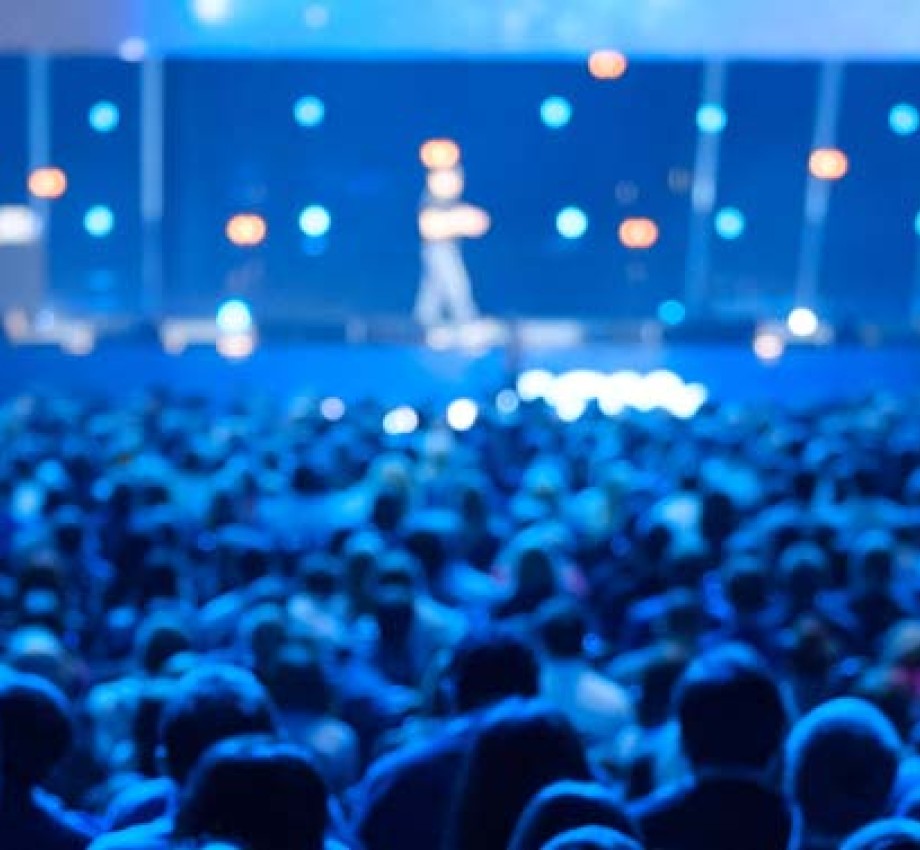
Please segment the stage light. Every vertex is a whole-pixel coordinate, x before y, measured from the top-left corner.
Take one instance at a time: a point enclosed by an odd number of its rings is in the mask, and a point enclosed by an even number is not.
[[[570,206],[564,208],[557,214],[556,221],[556,227],[558,232],[564,239],[575,240],[582,238],[588,230],[588,218],[584,211],[577,207]]]
[[[742,236],[746,228],[746,220],[744,214],[739,210],[733,207],[725,207],[718,211],[714,221],[716,233],[723,239],[728,241],[732,241],[736,240]]]
[[[346,410],[345,403],[339,397],[329,397],[322,400],[320,407],[320,412],[323,418],[329,422],[335,422],[339,421],[345,416]]]
[[[673,416],[680,419],[691,419],[696,416],[708,399],[708,390],[704,385],[696,383],[692,384],[682,384],[680,390],[664,401],[662,406]]]
[[[217,311],[215,320],[218,331],[222,334],[229,334],[233,335],[250,333],[253,326],[253,317],[249,305],[241,299],[230,299],[221,304]]]
[[[554,376],[548,371],[540,369],[533,369],[522,372],[519,376],[517,382],[517,393],[522,401],[531,402],[541,398],[545,398],[551,390],[555,380]]]
[[[310,238],[320,238],[324,236],[329,232],[332,222],[331,215],[325,207],[318,205],[310,205],[303,210],[299,220],[300,228],[304,235]]]
[[[382,426],[385,433],[391,436],[400,436],[412,434],[416,431],[419,425],[419,417],[415,410],[407,406],[400,406],[388,412],[385,416],[383,420]]]
[[[619,237],[622,244],[626,247],[632,249],[648,249],[655,245],[659,237],[659,229],[656,223],[648,218],[628,218],[622,222],[619,228]]]
[[[426,179],[426,186],[432,197],[440,201],[453,201],[459,199],[463,192],[465,185],[464,173],[458,168],[450,168],[448,169],[437,169],[429,172]],[[446,220],[443,226],[448,226]],[[428,216],[429,220],[434,217]],[[440,218],[438,215],[433,218]]]
[[[37,198],[47,200],[55,200],[61,198],[66,192],[68,183],[66,173],[58,167],[43,167],[35,170],[29,175],[28,187],[31,194]]]
[[[808,338],[813,336],[817,333],[819,326],[819,321],[817,316],[811,309],[804,307],[799,307],[792,310],[787,318],[787,325],[790,332],[793,336],[800,338]]]
[[[120,111],[116,104],[109,101],[101,101],[94,104],[90,109],[88,115],[88,121],[93,131],[103,134],[113,133],[118,127],[120,122]]]
[[[809,168],[811,175],[817,179],[826,180],[840,180],[847,174],[849,167],[848,158],[844,152],[835,148],[821,148],[812,151],[809,160]]]
[[[727,124],[727,115],[724,109],[720,105],[711,103],[707,103],[700,106],[697,112],[696,118],[697,126],[700,132],[710,134],[716,134],[722,132],[725,128]]]
[[[601,80],[616,80],[623,76],[628,68],[628,61],[622,53],[612,50],[598,50],[591,54],[588,61],[589,72],[595,78]]]
[[[231,0],[192,0],[192,9],[195,16],[201,23],[208,24],[218,24],[227,20],[231,14]]]
[[[84,226],[87,233],[91,236],[98,239],[104,238],[110,235],[114,228],[115,224],[115,217],[111,209],[103,205],[96,205],[87,210],[84,216]]]
[[[446,417],[449,427],[455,431],[462,432],[470,430],[475,424],[479,415],[479,409],[477,404],[473,400],[466,398],[462,398],[454,401],[450,404],[447,410]]]
[[[757,333],[753,342],[753,350],[758,359],[764,362],[774,362],[778,360],[783,356],[785,349],[785,342],[779,333],[772,331],[764,330]]]
[[[898,103],[891,108],[889,115],[889,124],[892,131],[899,136],[907,136],[915,134],[920,128],[920,113],[914,105],[907,103]]]
[[[425,142],[420,149],[420,158],[423,165],[429,169],[453,169],[460,163],[460,149],[455,141],[448,139],[432,139]]]
[[[673,327],[682,323],[686,317],[686,308],[682,302],[675,300],[669,300],[660,304],[658,310],[658,316],[660,321],[664,324]]]
[[[540,114],[542,122],[549,128],[555,130],[561,129],[568,125],[572,117],[572,106],[568,100],[560,96],[552,96],[545,99],[540,106]]]
[[[495,402],[496,411],[503,415],[511,415],[519,409],[520,400],[516,391],[511,389],[504,389],[497,394]]]
[[[264,219],[260,215],[244,213],[235,215],[228,221],[225,232],[229,241],[239,247],[255,247],[262,243],[267,235],[267,225]]]
[[[564,396],[553,400],[552,406],[558,418],[565,423],[573,423],[580,419],[585,413],[587,409],[587,403],[584,399],[574,396]]]
[[[300,126],[306,128],[315,128],[323,123],[325,116],[325,104],[320,98],[311,95],[302,97],[295,102],[294,109],[294,118],[296,123]]]
[[[914,228],[916,233],[919,238],[920,236],[920,212],[918,212],[915,218],[914,223]]]

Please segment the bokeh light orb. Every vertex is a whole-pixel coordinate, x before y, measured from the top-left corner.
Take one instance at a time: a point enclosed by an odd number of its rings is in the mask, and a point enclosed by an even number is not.
[[[889,115],[889,126],[894,133],[900,136],[909,136],[915,134],[920,128],[920,113],[917,108],[912,104],[903,102],[894,105],[891,109]]]
[[[441,138],[428,140],[420,148],[420,160],[427,169],[453,169],[460,163],[460,149],[457,143],[450,139]]]
[[[243,213],[232,216],[226,226],[226,236],[231,243],[239,247],[254,247],[260,245],[267,237],[267,225],[265,219],[257,214]]]
[[[564,238],[570,240],[576,240],[581,238],[586,234],[589,222],[586,213],[580,208],[573,206],[569,206],[559,211],[556,217],[556,227],[559,234]]]
[[[677,300],[668,300],[659,304],[658,313],[659,320],[664,324],[673,327],[682,323],[686,318],[686,308],[684,304]]]
[[[847,155],[838,148],[820,148],[813,151],[809,158],[809,171],[814,178],[822,180],[838,180],[843,178],[849,170],[849,161]]]
[[[698,130],[703,133],[714,134],[722,132],[725,128],[727,124],[727,115],[724,109],[720,105],[712,103],[706,103],[701,105],[697,111],[696,119]]]
[[[630,249],[647,249],[653,247],[659,239],[659,227],[651,218],[637,217],[624,219],[619,228],[619,239],[624,246]]]
[[[763,362],[768,363],[776,362],[783,356],[785,349],[785,342],[782,336],[778,332],[767,330],[757,332],[753,342],[753,350],[756,357]]]
[[[465,189],[465,180],[462,170],[454,168],[438,169],[430,171],[427,177],[426,184],[429,192],[433,198],[442,201],[451,201],[459,199]]]
[[[459,432],[464,432],[469,430],[476,424],[479,414],[479,408],[474,400],[466,398],[455,399],[448,407],[446,414],[447,423],[452,430]]]
[[[332,222],[332,217],[328,210],[324,207],[320,205],[310,205],[303,210],[299,219],[299,225],[301,230],[304,235],[310,238],[320,238],[326,235],[331,228]]]
[[[113,212],[109,207],[102,205],[95,205],[86,211],[84,218],[84,227],[86,231],[91,237],[99,239],[105,238],[111,234],[115,225],[115,217]]]
[[[614,50],[596,50],[589,56],[588,67],[591,76],[599,80],[617,80],[625,74],[628,68],[628,59],[621,53]]]
[[[306,128],[315,128],[322,124],[325,118],[325,104],[321,98],[310,95],[299,98],[295,103],[293,111],[295,122],[300,126]]]
[[[223,302],[218,308],[215,319],[218,330],[224,334],[241,334],[248,333],[253,328],[253,317],[249,305],[241,299],[235,298]]]
[[[746,227],[746,220],[744,214],[736,208],[732,207],[726,207],[719,210],[716,214],[714,221],[714,225],[717,235],[721,238],[727,241],[733,241],[738,239],[744,234]]]
[[[65,194],[68,185],[67,176],[62,169],[54,167],[42,167],[34,170],[29,176],[28,187],[31,194],[36,198],[48,200],[55,200],[60,198]]]
[[[103,134],[111,133],[118,129],[120,122],[120,111],[117,105],[110,101],[101,101],[94,104],[90,109],[88,115],[88,121],[90,126],[95,132]]]
[[[806,307],[797,307],[790,312],[787,318],[787,325],[790,333],[794,336],[800,338],[808,338],[814,336],[817,332],[819,328],[819,321],[817,315],[810,309]]]
[[[561,130],[571,122],[573,111],[571,103],[565,98],[560,96],[552,96],[547,98],[541,103],[540,110],[540,117],[545,126],[553,130]]]

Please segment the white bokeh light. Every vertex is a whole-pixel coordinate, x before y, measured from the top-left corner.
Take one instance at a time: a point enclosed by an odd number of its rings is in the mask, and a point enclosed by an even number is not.
[[[406,406],[400,406],[388,412],[384,417],[382,425],[385,433],[392,436],[402,436],[411,434],[415,432],[419,426],[419,417],[417,412],[413,408]]]
[[[460,432],[468,431],[475,425],[479,415],[479,409],[477,404],[473,400],[466,398],[461,398],[453,401],[448,407],[446,415],[448,425],[454,430]]]
[[[814,336],[817,332],[819,328],[819,321],[817,316],[811,309],[804,307],[799,307],[792,310],[787,319],[787,325],[790,332],[793,336],[800,338],[808,338]]]

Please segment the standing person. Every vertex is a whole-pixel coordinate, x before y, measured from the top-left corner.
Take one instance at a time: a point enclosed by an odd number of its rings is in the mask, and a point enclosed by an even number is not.
[[[464,324],[476,319],[479,311],[473,297],[470,279],[462,254],[460,240],[466,238],[481,238],[489,231],[491,224],[489,215],[484,209],[462,202],[466,178],[461,166],[459,150],[455,144],[446,140],[435,140],[436,148],[423,147],[423,163],[430,164],[419,214],[419,227],[422,244],[422,278],[415,308],[416,319],[426,328],[443,324]],[[426,156],[426,150],[440,152]]]

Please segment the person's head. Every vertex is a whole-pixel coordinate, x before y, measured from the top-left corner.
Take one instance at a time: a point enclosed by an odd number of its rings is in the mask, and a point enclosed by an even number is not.
[[[830,567],[827,556],[823,550],[814,543],[795,543],[785,550],[781,556],[779,566],[787,592],[795,603],[802,605],[810,604],[821,590],[827,587],[830,577]]]
[[[742,617],[759,613],[763,610],[769,600],[769,581],[763,568],[756,560],[749,558],[738,558],[734,562],[727,564],[723,571],[723,583],[725,595],[737,615]]]
[[[545,845],[541,850],[643,850],[642,845],[637,841],[613,829],[601,826],[590,825],[578,828],[564,833],[558,836]]]
[[[266,684],[279,709],[314,714],[327,714],[333,699],[328,678],[318,659],[307,647],[293,643],[286,645],[280,652]]]
[[[862,534],[856,541],[850,553],[849,567],[851,579],[856,589],[863,591],[885,591],[890,586],[893,576],[895,563],[895,546],[892,536],[885,532],[875,531]]]
[[[583,747],[574,729],[562,715],[535,704],[513,702],[500,708],[483,724],[474,740],[459,780],[451,823],[448,830],[448,846],[455,850],[506,850],[517,822],[531,799],[546,787],[566,779],[584,781],[590,779],[590,770]]]
[[[583,611],[574,600],[562,598],[545,602],[537,612],[537,631],[543,649],[550,658],[559,659],[576,659],[582,656],[584,649],[584,643],[587,632],[587,624]]]
[[[239,634],[245,653],[257,672],[263,676],[268,674],[275,662],[277,655],[287,638],[287,626],[285,612],[282,606],[272,603],[262,603],[244,613],[239,624]]]
[[[70,750],[74,734],[71,710],[63,694],[52,684],[36,676],[19,673],[10,673],[0,676],[0,771],[4,791],[27,792],[44,782]]]
[[[136,654],[144,672],[153,675],[161,673],[166,663],[174,656],[191,650],[191,639],[181,619],[174,613],[163,612],[151,616],[141,624],[135,639]]]
[[[216,664],[202,666],[186,675],[178,682],[170,699],[164,709],[160,724],[159,737],[167,772],[179,783],[184,782],[195,763],[209,747],[222,740],[241,735],[274,733],[276,726],[273,709],[266,691],[250,672],[229,665]]]
[[[612,794],[602,786],[592,783],[562,781],[547,787],[531,800],[524,811],[516,827],[509,846],[510,850],[539,850],[556,837],[571,830],[591,825],[609,828],[631,838],[638,838],[636,826],[623,808],[617,804]]]
[[[787,741],[786,780],[788,794],[799,811],[805,830],[831,838],[843,838],[884,814],[898,769],[901,743],[895,728],[879,710],[865,701],[852,698],[834,699],[815,709],[796,723]]]
[[[920,850],[920,824],[905,818],[892,818],[878,821],[859,830],[845,841],[841,846],[841,850]]]
[[[780,752],[788,721],[787,711],[778,685],[758,656],[748,648],[740,645],[728,645],[706,653],[691,663],[681,678],[675,696],[676,710],[684,752],[695,770],[710,768],[727,768],[764,771],[774,764]]]
[[[494,704],[511,697],[535,697],[539,691],[539,665],[534,652],[524,641],[509,631],[492,629],[470,634],[454,648],[447,670],[447,684],[452,696],[453,708],[460,713],[466,713]]]
[[[243,737],[221,742],[206,753],[191,774],[182,795],[176,826],[177,836],[195,840],[223,840],[254,850],[322,850],[328,823],[328,792],[320,774],[302,750],[271,738]]]

